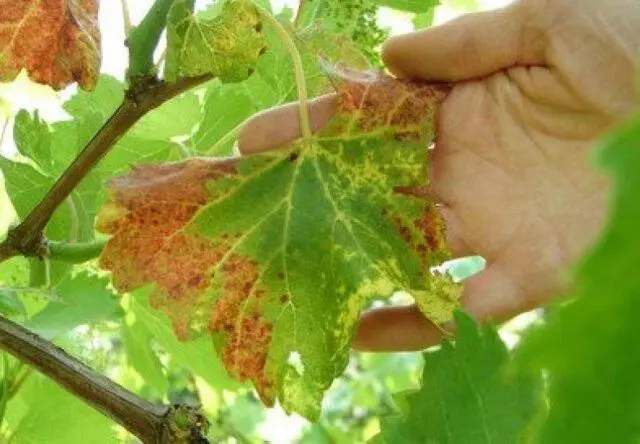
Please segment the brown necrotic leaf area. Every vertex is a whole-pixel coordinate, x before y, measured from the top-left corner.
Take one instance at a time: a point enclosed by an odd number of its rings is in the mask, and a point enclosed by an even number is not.
[[[259,288],[259,268],[256,262],[232,253],[223,266],[224,279],[221,297],[217,300],[210,320],[209,329],[212,333],[223,333],[226,339],[221,358],[225,366],[233,376],[241,380],[253,380],[256,388],[264,402],[270,405],[276,400],[273,391],[273,384],[265,374],[265,368],[269,343],[271,339],[272,326],[261,314],[260,301],[266,290]]]
[[[334,84],[339,95],[340,113],[351,116],[349,120],[332,129],[331,132],[354,132],[365,133],[385,129],[393,130],[399,140],[417,140],[424,136],[425,127],[424,122],[425,116],[433,113],[436,106],[444,100],[452,88],[449,84],[430,84],[423,82],[395,78],[378,71],[357,71],[341,65],[329,66],[325,64],[325,68],[334,79]]]
[[[0,0],[0,81],[12,81],[22,69],[26,70],[30,78],[36,82],[49,85],[55,89],[61,89],[75,81],[85,90],[93,90],[99,76],[100,64],[100,33],[98,23],[99,0]]]
[[[183,341],[206,330],[214,334],[222,334],[225,339],[221,357],[228,371],[240,380],[252,380],[265,402],[273,403],[275,399],[271,382],[263,375],[272,327],[261,315],[260,299],[266,292],[258,287],[258,263],[230,251],[239,234],[225,233],[214,240],[203,237],[188,227],[197,212],[217,197],[206,185],[211,182],[236,176],[235,160],[193,159],[188,161],[168,164],[137,166],[130,175],[116,178],[109,182],[110,202],[103,207],[98,217],[97,230],[112,235],[100,257],[100,267],[112,271],[112,283],[120,292],[127,292],[148,284],[155,284],[150,297],[150,305],[166,312],[172,321],[176,336]],[[220,288],[213,289],[212,281],[215,275],[222,275]],[[218,291],[218,297],[214,299],[206,290]]]
[[[177,336],[181,339],[188,339],[188,326],[200,309],[204,310],[203,319],[212,311],[211,303],[200,296],[209,287],[211,269],[222,260],[229,248],[229,238],[214,242],[197,234],[185,229],[199,209],[206,205],[211,196],[206,188],[207,181],[235,174],[234,164],[204,159],[195,159],[187,162],[139,166],[130,175],[113,179],[108,183],[111,194],[110,202],[102,208],[97,220],[97,230],[113,235],[100,257],[100,267],[112,271],[112,280],[115,287],[124,293],[151,283],[157,285],[150,302],[155,306],[166,309],[172,318]]]

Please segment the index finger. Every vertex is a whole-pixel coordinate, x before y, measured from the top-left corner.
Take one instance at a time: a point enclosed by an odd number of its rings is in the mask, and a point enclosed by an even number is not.
[[[293,102],[263,111],[252,117],[242,129],[238,138],[238,147],[241,154],[246,155],[259,153],[279,148],[286,146],[301,137],[299,110],[299,102]],[[307,101],[311,128],[313,132],[320,131],[336,113],[338,104],[336,94],[328,94]]]

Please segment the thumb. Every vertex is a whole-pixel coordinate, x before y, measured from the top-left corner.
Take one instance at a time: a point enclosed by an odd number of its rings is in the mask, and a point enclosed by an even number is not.
[[[459,81],[485,76],[516,65],[544,65],[544,51],[545,47],[543,33],[536,24],[534,13],[523,6],[520,1],[505,8],[496,10],[465,15],[443,25],[412,33],[391,37],[382,47],[382,58],[389,70],[400,77],[417,78],[434,81]]]

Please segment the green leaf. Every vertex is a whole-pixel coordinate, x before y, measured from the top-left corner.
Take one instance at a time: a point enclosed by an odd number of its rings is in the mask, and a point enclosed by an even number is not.
[[[266,49],[265,40],[260,31],[262,26],[256,9],[250,0],[228,0],[221,9],[218,16],[212,19],[202,18],[193,15],[195,0],[176,0],[169,13],[167,27],[167,54],[164,74],[167,80],[173,81],[182,76],[188,77],[206,74],[211,74],[225,82],[235,82],[245,80],[252,73],[257,58]]]
[[[202,337],[194,341],[184,342],[177,339],[171,327],[171,323],[166,315],[148,307],[148,290],[143,289],[132,293],[123,297],[123,304],[128,314],[132,313],[136,323],[136,330],[142,329],[161,347],[170,354],[175,367],[184,367],[202,378],[213,387],[220,390],[224,389],[235,390],[241,385],[234,381],[228,376],[221,363],[216,357],[214,348],[210,338]]]
[[[152,347],[152,343],[153,337],[147,328],[140,322],[134,320],[133,324],[125,323],[121,324],[121,336],[128,362],[138,374],[142,377],[145,382],[153,387],[161,398],[168,392],[169,384],[162,365]]]
[[[575,290],[568,295],[573,300],[553,310],[548,315],[546,325],[525,338],[522,360],[536,370],[542,367],[548,372],[550,407],[549,415],[540,432],[539,441],[544,443],[617,442],[638,442],[640,431],[637,412],[640,408],[640,357],[637,340],[640,335],[638,316],[640,312],[640,275],[637,270],[640,259],[640,177],[637,173],[640,167],[640,116],[607,139],[598,154],[599,162],[613,178],[614,183],[609,222],[599,242],[580,264],[575,281]]]
[[[219,145],[218,142],[251,115],[259,110],[278,103],[278,98],[269,84],[264,81],[261,76],[256,73],[240,85],[232,84],[215,84],[208,90],[205,102],[203,119],[197,131],[193,136],[190,142],[196,152],[203,155],[224,157],[231,154],[233,139],[224,145]]]
[[[360,357],[362,365],[373,377],[377,381],[385,385],[388,391],[392,393],[409,390],[417,387],[422,363],[422,358],[420,353],[401,353],[361,353]]]
[[[413,25],[415,30],[423,29],[428,28],[432,26],[435,14],[435,7],[428,11],[423,13],[416,14],[412,20]]]
[[[115,444],[119,442],[113,422],[77,398],[62,389],[53,382],[37,374],[31,374],[24,388],[19,392],[21,399],[9,401],[8,410],[11,411],[13,403],[20,402],[27,406],[27,411],[13,431],[12,442],[23,444],[67,444],[72,443],[95,444]]]
[[[374,66],[380,66],[378,47],[388,37],[388,31],[380,28],[377,23],[378,2],[374,0],[307,0],[301,3],[302,10],[299,14],[297,22],[299,27],[303,29],[309,26],[315,26],[319,23],[333,36],[349,40]],[[332,44],[325,43],[320,50],[320,54],[333,49]],[[405,3],[414,3],[410,0]]]
[[[105,120],[109,117],[121,102],[124,95],[124,91],[123,84],[118,80],[108,75],[101,75],[95,90],[91,92],[79,91],[68,100],[63,106],[64,110],[77,120],[91,120],[91,115],[97,115],[100,119]],[[97,127],[89,128],[94,133],[101,125],[100,123]]]
[[[107,288],[108,280],[85,273],[81,273],[74,277],[69,276],[52,290],[60,299],[50,302],[43,310],[36,314],[24,324],[27,328],[48,339],[52,339],[61,334],[67,332],[80,325],[101,321],[114,318],[118,311],[119,305],[115,295]]]
[[[432,11],[439,3],[439,0],[374,0],[379,5],[389,7],[397,10],[410,12],[415,13],[424,13]]]
[[[13,134],[16,147],[19,153],[24,156],[33,160],[41,170],[51,172],[52,168],[50,131],[47,124],[40,119],[37,110],[32,117],[26,110],[20,110],[15,117],[14,132]]]
[[[456,314],[456,344],[445,340],[440,349],[424,353],[424,367],[421,389],[400,400],[407,411],[402,417],[382,420],[382,434],[386,442],[395,444],[434,443],[446,444],[453,443],[467,444],[498,443],[510,444],[520,442],[524,431],[530,424],[538,410],[541,400],[541,379],[518,375],[506,366],[511,362],[507,349],[493,326],[485,326],[481,331],[469,316],[460,312]]]
[[[17,256],[0,263],[0,285],[7,287],[26,287],[29,283],[29,264],[28,259],[20,256]]]
[[[20,218],[24,218],[36,205],[42,198],[53,184],[54,180],[50,177],[37,170],[36,168],[28,164],[10,160],[4,157],[0,156],[0,168],[4,176],[7,192],[17,213]],[[67,240],[70,230],[71,222],[69,210],[64,204],[55,212],[51,222],[47,227],[46,233],[49,238],[56,240]]]
[[[0,287],[0,313],[6,316],[26,315],[26,309],[23,303],[18,297],[17,292],[14,290]]]
[[[480,9],[480,4],[478,0],[439,0],[443,3],[455,9],[466,11],[476,11]]]

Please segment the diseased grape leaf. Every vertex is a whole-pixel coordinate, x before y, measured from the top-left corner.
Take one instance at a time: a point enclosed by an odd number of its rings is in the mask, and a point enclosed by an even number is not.
[[[207,331],[213,335],[227,369],[235,378],[252,380],[266,405],[272,405],[277,397],[285,408],[316,418],[323,393],[346,364],[351,337],[364,301],[373,298],[386,298],[397,290],[428,292],[439,279],[430,277],[429,268],[445,256],[442,235],[431,203],[395,191],[395,187],[426,183],[427,142],[433,139],[433,116],[438,103],[446,96],[448,86],[428,85],[376,76],[354,76],[340,87],[341,112],[319,137],[293,144],[287,150],[243,159],[220,160],[200,158],[178,163],[137,166],[130,175],[110,180],[111,199],[98,216],[98,230],[113,235],[100,257],[101,267],[112,271],[112,283],[123,293],[151,283],[156,284],[149,303],[168,312],[178,337],[185,340]],[[287,365],[292,355],[300,357],[301,365]]]
[[[404,415],[382,419],[382,435],[387,443],[400,444],[428,443],[449,444],[516,443],[521,442],[525,432],[537,413],[542,401],[542,386],[540,378],[519,375],[508,368],[509,352],[492,325],[487,325],[480,330],[470,317],[463,313],[456,313],[456,339],[455,344],[445,339],[440,349],[424,353],[424,364],[421,389],[399,398],[406,411]]]
[[[245,80],[253,71],[256,60],[266,49],[266,42],[261,32],[262,26],[256,9],[251,0],[227,0],[220,10],[219,15],[213,18],[200,18],[193,15],[195,0],[176,0],[170,10],[167,25],[167,49],[164,75],[167,80],[172,81],[181,76],[196,76],[209,73],[225,82],[235,82]]]
[[[548,375],[550,407],[548,417],[538,434],[536,443],[638,442],[640,431],[637,412],[640,408],[640,354],[638,350],[640,299],[640,274],[637,267],[640,262],[640,194],[640,177],[637,173],[640,166],[640,115],[632,121],[605,140],[598,153],[599,164],[607,170],[614,182],[609,221],[599,241],[579,264],[572,291],[567,295],[571,300],[551,310],[546,317],[546,323],[523,339],[520,357],[525,369],[538,372],[542,367]]]
[[[47,1],[25,0],[0,0],[0,81],[11,81],[17,76],[21,69],[25,69],[32,80],[51,86],[55,89],[61,89],[76,80],[82,89],[91,90],[95,87],[99,76],[101,55],[98,16],[99,0],[51,0]]]

